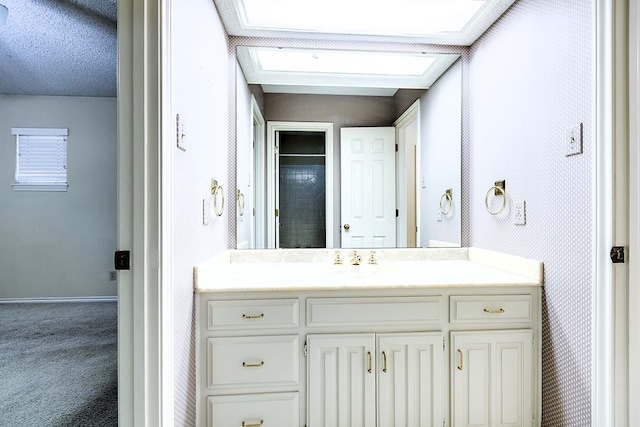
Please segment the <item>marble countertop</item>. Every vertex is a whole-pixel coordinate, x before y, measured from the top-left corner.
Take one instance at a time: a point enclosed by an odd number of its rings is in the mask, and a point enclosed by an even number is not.
[[[361,265],[351,265],[350,261],[353,256],[353,250],[317,249],[236,250],[225,251],[194,267],[194,291],[201,292],[276,291],[406,288],[496,286],[543,286],[543,262],[475,248],[426,249],[376,249],[375,254],[378,264],[373,265],[365,263],[372,250],[359,248],[358,253],[363,259]],[[333,265],[336,250],[340,252],[343,261],[342,265]]]

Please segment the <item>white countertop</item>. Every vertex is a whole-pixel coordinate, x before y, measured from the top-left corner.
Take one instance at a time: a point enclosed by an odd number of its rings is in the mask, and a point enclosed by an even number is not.
[[[442,287],[460,287],[543,286],[543,262],[475,248],[458,248],[426,249],[375,249],[378,264],[372,265],[365,263],[371,250],[365,249],[357,250],[363,259],[361,265],[351,265],[353,250],[339,249],[228,250],[194,267],[194,291],[200,292],[276,291],[368,289]],[[336,251],[340,251],[344,262],[341,266],[332,264]]]

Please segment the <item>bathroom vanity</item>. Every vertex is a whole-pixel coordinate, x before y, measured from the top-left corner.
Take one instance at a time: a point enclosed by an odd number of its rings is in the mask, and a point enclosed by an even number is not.
[[[543,269],[541,262],[473,248],[443,249],[391,249],[365,250],[327,249],[226,251],[194,268],[194,286],[196,294],[196,374],[198,426],[219,427],[354,426],[539,426],[541,409],[540,304]]]

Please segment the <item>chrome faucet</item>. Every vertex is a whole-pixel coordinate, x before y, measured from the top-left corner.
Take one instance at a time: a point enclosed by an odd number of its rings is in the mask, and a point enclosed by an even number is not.
[[[371,251],[370,256],[369,254],[368,261],[367,259],[368,264],[377,264],[377,259],[375,253],[375,251]]]
[[[339,251],[336,251],[334,258],[334,265],[342,265],[343,263],[342,257]]]
[[[358,251],[354,251],[352,261],[351,259],[351,264],[354,265],[360,265],[362,258],[357,252]]]

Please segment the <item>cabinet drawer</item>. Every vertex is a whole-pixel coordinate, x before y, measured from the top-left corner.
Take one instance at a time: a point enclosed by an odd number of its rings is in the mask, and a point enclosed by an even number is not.
[[[362,298],[311,298],[307,300],[307,323],[309,327],[369,325],[408,325],[412,326],[434,324],[441,324],[442,298],[438,296],[432,297],[394,297],[384,298],[380,297]]]
[[[300,424],[299,413],[299,398],[298,393],[269,393],[263,394],[224,396],[213,396],[207,397],[207,427],[296,427]]]
[[[462,323],[477,322],[490,323],[513,322],[530,322],[532,319],[532,295],[483,295],[481,296],[451,296],[450,303],[450,319],[451,323]]]
[[[209,330],[234,329],[285,328],[291,328],[299,326],[299,299],[279,299],[275,300],[247,300],[207,301],[207,324]]]
[[[299,344],[299,337],[295,336],[259,336],[207,338],[207,365],[208,378],[207,383],[209,388],[272,386],[297,386],[299,382],[299,357],[301,350]]]

